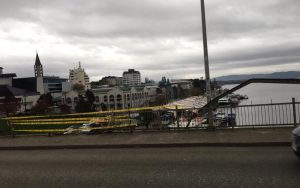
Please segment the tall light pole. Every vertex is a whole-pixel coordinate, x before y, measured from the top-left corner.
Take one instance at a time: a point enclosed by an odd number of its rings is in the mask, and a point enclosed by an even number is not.
[[[211,89],[210,80],[209,63],[208,52],[207,43],[206,24],[205,11],[205,7],[204,0],[200,0],[201,4],[202,23],[203,42],[204,56],[205,74],[206,84],[206,88],[207,102],[208,104],[211,100]],[[210,104],[208,107],[208,115],[209,129],[213,129],[214,128],[213,121],[212,108]]]

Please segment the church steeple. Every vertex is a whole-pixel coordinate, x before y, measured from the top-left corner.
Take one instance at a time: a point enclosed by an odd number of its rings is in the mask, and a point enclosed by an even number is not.
[[[35,77],[43,77],[43,67],[41,63],[37,52],[36,54],[36,58],[34,68],[35,73]]]

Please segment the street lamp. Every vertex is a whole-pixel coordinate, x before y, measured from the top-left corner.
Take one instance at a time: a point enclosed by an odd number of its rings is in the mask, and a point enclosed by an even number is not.
[[[206,81],[206,88],[207,102],[208,104],[211,100],[211,87],[210,82],[209,63],[208,53],[207,42],[206,26],[205,9],[204,0],[200,0],[201,4],[202,23],[203,44],[204,54],[205,75]],[[214,129],[213,120],[212,108],[210,104],[208,107],[208,120],[209,124],[208,129]]]

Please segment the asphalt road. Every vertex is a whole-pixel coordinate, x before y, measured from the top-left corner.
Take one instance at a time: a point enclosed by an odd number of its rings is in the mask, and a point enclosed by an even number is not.
[[[289,147],[246,147],[242,148],[210,147],[195,147],[191,148],[156,148],[116,149],[56,150],[22,151],[0,151],[0,187],[109,187],[265,187],[300,187],[300,160],[294,155]]]

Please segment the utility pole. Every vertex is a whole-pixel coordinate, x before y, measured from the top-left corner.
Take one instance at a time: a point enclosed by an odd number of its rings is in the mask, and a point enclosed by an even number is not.
[[[211,91],[210,78],[209,65],[208,50],[207,43],[206,24],[205,11],[205,7],[204,0],[199,0],[201,1],[201,5],[202,23],[203,43],[204,55],[205,74],[206,80],[206,88],[207,102],[208,104],[211,100]],[[214,129],[213,118],[212,110],[212,106],[210,104],[208,107],[208,120],[209,124],[208,129]]]

